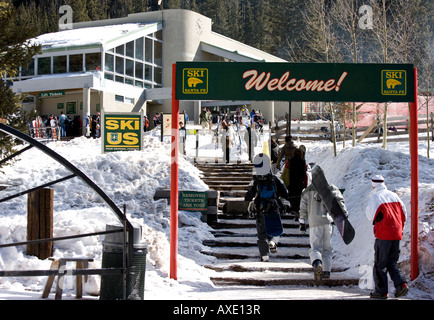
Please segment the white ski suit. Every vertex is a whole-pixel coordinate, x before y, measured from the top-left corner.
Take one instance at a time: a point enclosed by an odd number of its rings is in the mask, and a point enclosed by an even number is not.
[[[309,254],[310,254],[311,263],[318,259],[322,261],[323,270],[329,272],[331,271],[331,265],[333,249],[331,243],[331,239],[333,228],[332,222],[333,221],[314,186],[311,183],[303,192],[301,196],[300,209],[300,215],[299,222],[304,223],[308,222],[309,226],[310,248]],[[339,189],[335,186],[330,184],[333,193],[337,198],[338,202],[344,210],[346,212],[343,196]]]

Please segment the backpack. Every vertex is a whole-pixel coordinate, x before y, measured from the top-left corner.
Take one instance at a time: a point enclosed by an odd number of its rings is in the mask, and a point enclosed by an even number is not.
[[[267,181],[260,181],[258,182],[258,186],[259,192],[261,199],[272,199],[277,197],[276,194],[275,187],[273,181],[269,181],[265,180]]]
[[[271,175],[267,176],[260,176],[257,181],[257,186],[260,198],[260,205],[259,209],[263,214],[267,214],[273,212],[279,212],[280,207],[276,190],[276,187],[273,179]]]

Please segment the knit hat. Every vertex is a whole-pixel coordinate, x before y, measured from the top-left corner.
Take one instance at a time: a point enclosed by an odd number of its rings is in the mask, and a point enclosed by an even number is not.
[[[383,183],[384,183],[384,177],[380,175],[374,175],[371,180],[372,187],[374,187],[374,188],[378,186]]]

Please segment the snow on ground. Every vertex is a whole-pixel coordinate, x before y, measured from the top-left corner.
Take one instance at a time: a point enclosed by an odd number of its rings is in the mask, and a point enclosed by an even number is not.
[[[179,211],[178,280],[169,278],[170,218],[170,209],[165,200],[153,201],[156,188],[170,188],[170,143],[160,142],[159,131],[154,130],[145,135],[145,151],[121,152],[102,154],[99,139],[76,138],[68,142],[51,142],[47,145],[76,165],[106,192],[121,209],[125,203],[128,219],[141,225],[143,238],[148,248],[145,287],[145,300],[155,300],[192,299],[196,300],[223,299],[344,299],[366,298],[372,285],[373,243],[372,225],[364,215],[365,204],[371,191],[370,177],[375,174],[381,174],[385,177],[387,186],[399,194],[406,206],[410,216],[410,160],[408,144],[390,143],[385,151],[377,144],[365,144],[343,149],[338,145],[338,156],[334,158],[332,144],[328,142],[302,143],[307,147],[306,162],[314,162],[322,166],[330,182],[345,190],[344,196],[351,221],[356,230],[356,237],[348,247],[334,233],[335,264],[349,267],[361,279],[360,288],[344,288],[338,290],[327,288],[293,287],[270,287],[247,290],[235,287],[223,289],[215,287],[208,278],[213,272],[200,266],[212,262],[214,258],[201,254],[202,240],[213,238],[209,226],[201,221],[199,213]],[[54,237],[104,231],[107,224],[117,223],[117,216],[77,177],[53,186],[54,192]],[[426,142],[419,142],[420,185],[419,189],[420,275],[416,280],[410,282],[411,290],[408,297],[412,299],[434,299],[434,238],[432,230],[434,222],[434,152],[429,160],[426,156]],[[0,170],[0,185],[11,186],[0,192],[0,199],[35,186],[66,176],[70,172],[33,147],[18,157],[18,161]],[[26,241],[27,215],[27,195],[0,203],[0,243]],[[47,277],[11,277],[0,279],[0,300],[39,300]],[[57,257],[76,256],[92,256],[95,260],[89,268],[101,268],[103,235],[55,242],[53,255]],[[0,270],[22,270],[49,269],[51,262],[26,255],[25,246],[0,248]],[[198,171],[186,158],[180,157],[179,189],[205,191],[208,187],[200,180]],[[400,263],[409,279],[410,266],[410,217],[405,228]],[[98,276],[90,276],[84,288],[85,299],[97,299],[100,283]],[[75,294],[73,277],[65,277],[63,299],[74,299]]]

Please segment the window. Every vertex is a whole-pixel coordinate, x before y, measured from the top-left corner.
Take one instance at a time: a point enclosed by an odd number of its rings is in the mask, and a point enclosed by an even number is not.
[[[124,74],[124,59],[121,57],[116,56],[116,73],[123,74]]]
[[[53,72],[54,74],[65,73],[67,72],[67,56],[54,56],[53,59]]]
[[[100,70],[101,68],[101,53],[88,53],[86,54],[85,55],[85,70],[87,71]]]
[[[157,42],[154,42],[154,47],[155,45],[154,51],[155,49],[154,58],[154,63],[161,66],[162,64],[162,44],[163,43],[155,41]]]
[[[114,56],[111,54],[106,53],[105,56],[105,71],[115,72],[114,71]]]
[[[127,103],[134,104],[134,98],[125,97],[125,102]]]
[[[156,67],[154,69],[154,81],[158,83],[158,84],[162,84],[162,68]]]
[[[78,54],[74,55],[70,55],[69,58],[69,72],[82,72],[83,70],[83,55],[81,54]]]
[[[77,112],[77,108],[76,110],[77,104],[77,102],[75,101],[73,102],[66,102],[66,114],[76,114]]]
[[[160,31],[155,32],[155,36],[158,40],[162,40],[162,30],[158,30]]]
[[[147,64],[145,66],[145,80],[153,81],[152,80],[152,66],[151,66]]]
[[[152,46],[152,40],[148,38],[145,38],[145,61],[147,62],[151,62],[152,64],[152,51],[153,53]]]
[[[38,58],[38,75],[51,74],[51,57],[45,57],[43,58]]]
[[[128,76],[134,77],[134,61],[129,59],[126,59],[125,70],[125,74]]]
[[[143,60],[144,56],[143,57],[144,49],[144,38],[140,38],[135,41],[136,42],[135,51],[135,58],[139,60]]]
[[[140,88],[146,88],[161,87],[162,81],[162,41],[160,40],[163,32],[157,32],[147,36],[138,38],[134,40],[107,50],[104,57],[104,78],[110,80],[131,85]],[[86,70],[88,70],[88,63],[86,54]]]
[[[110,80],[114,80],[114,75],[109,73],[104,73],[104,78]]]
[[[134,58],[134,41],[131,41],[126,44],[126,56],[133,58]]]
[[[124,55],[124,45],[119,45],[121,46],[116,47],[116,53],[122,55]]]
[[[35,65],[35,61],[36,60],[32,59],[27,67],[22,67],[21,74],[21,76],[34,76],[35,70],[34,71]]]
[[[132,104],[134,104],[134,98],[125,97],[121,95],[115,95],[115,101],[120,102],[124,102]]]
[[[135,64],[135,77],[139,79],[143,79],[143,63],[137,62]]]

